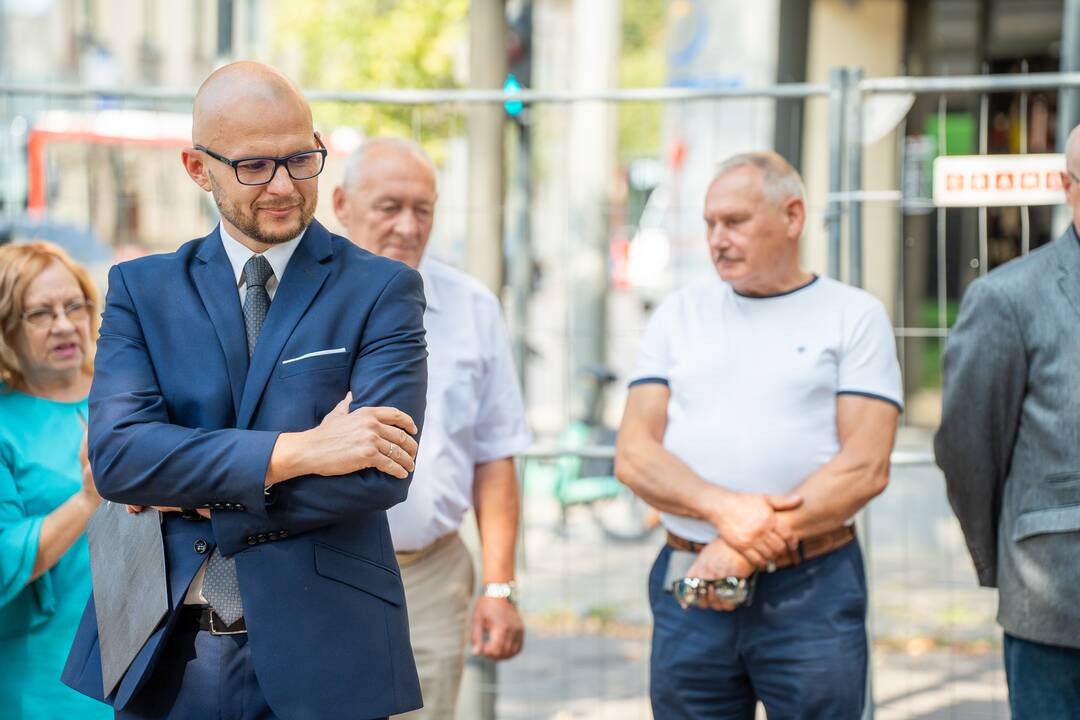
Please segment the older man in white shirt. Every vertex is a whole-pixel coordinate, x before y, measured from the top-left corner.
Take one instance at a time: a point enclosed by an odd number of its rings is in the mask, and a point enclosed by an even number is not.
[[[514,555],[520,504],[512,457],[530,444],[521,395],[497,298],[478,281],[442,263],[423,257],[433,224],[437,196],[435,168],[419,144],[399,138],[370,139],[349,158],[343,183],[333,191],[334,209],[350,240],[368,251],[402,261],[422,273],[427,301],[425,321],[429,351],[429,377],[425,431],[408,500],[389,511],[391,529],[406,592],[412,641],[426,707],[407,717],[453,718],[464,662],[465,641],[471,634],[471,651],[500,661],[521,651],[524,628],[515,604]],[[468,609],[475,585],[472,560],[457,532],[468,508],[474,506],[480,534],[483,586],[468,626]]]

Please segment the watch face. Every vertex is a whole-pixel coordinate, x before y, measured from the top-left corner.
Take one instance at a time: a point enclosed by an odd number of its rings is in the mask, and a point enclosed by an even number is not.
[[[515,602],[516,594],[514,585],[510,583],[489,583],[484,586],[483,595],[487,597],[510,600],[511,602]]]

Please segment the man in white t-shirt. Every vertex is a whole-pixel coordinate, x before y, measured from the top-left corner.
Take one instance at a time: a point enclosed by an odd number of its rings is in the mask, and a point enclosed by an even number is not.
[[[885,487],[903,390],[890,322],[881,303],[863,291],[809,273],[800,266],[799,243],[807,213],[799,174],[776,153],[747,153],[722,162],[704,199],[709,250],[720,279],[674,293],[659,306],[647,325],[617,441],[616,475],[661,512],[669,537],[651,572],[649,588],[654,624],[651,664],[651,697],[656,716],[666,718],[752,718],[759,700],[771,718],[859,718],[864,706],[867,654],[865,627],[866,589],[862,558],[850,519]],[[753,577],[750,604],[736,605],[723,584],[683,582],[678,600],[670,587],[679,578],[720,579]]]
[[[387,514],[405,589],[411,636],[425,707],[407,718],[453,718],[468,638],[472,653],[498,660],[514,657],[522,648],[524,627],[515,604],[514,556],[519,517],[519,495],[512,457],[530,444],[522,398],[498,301],[491,291],[469,276],[423,255],[432,229],[437,198],[435,168],[419,144],[400,138],[374,138],[364,143],[349,159],[343,184],[333,191],[334,209],[349,238],[363,249],[404,262],[421,272],[427,304],[424,321],[427,334],[429,377],[423,441],[408,498]],[[468,508],[474,507],[481,541],[482,588],[469,623],[469,606],[475,586],[472,559],[457,532]]]

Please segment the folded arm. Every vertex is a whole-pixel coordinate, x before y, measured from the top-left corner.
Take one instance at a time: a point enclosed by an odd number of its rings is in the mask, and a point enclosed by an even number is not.
[[[890,457],[893,448],[900,408],[884,400],[848,394],[837,395],[836,420],[840,451],[794,490],[804,501],[799,507],[778,513],[781,522],[798,538],[805,538],[840,527],[868,502],[886,488],[889,479]]]
[[[181,426],[171,422],[129,290],[119,265],[110,271],[108,296],[97,347],[94,382],[90,393],[89,454],[97,489],[104,499],[131,504],[195,508],[209,503],[228,502],[254,513],[263,512],[264,479],[278,433],[235,429],[206,430]]]
[[[359,341],[360,351],[351,371],[351,411],[347,417],[330,418],[313,431],[280,434],[268,464],[266,483],[271,486],[265,519],[245,513],[214,513],[215,536],[241,542],[251,535],[284,530],[296,534],[382,510],[405,500],[411,479],[412,459],[404,456],[415,450],[425,412],[427,381],[427,354],[423,323],[424,297],[419,273],[404,268],[388,282],[372,310]],[[379,439],[361,443],[373,429],[357,412],[377,407],[386,409],[384,432],[393,438],[400,434],[394,454],[401,463],[388,463],[385,453],[378,451]],[[225,540],[222,551],[231,551],[231,543]],[[376,446],[376,453],[365,451]]]

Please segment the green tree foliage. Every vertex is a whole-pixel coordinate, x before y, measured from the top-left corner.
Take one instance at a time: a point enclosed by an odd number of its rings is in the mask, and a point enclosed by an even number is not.
[[[299,65],[298,81],[303,88],[335,90],[422,88],[457,88],[454,72],[455,55],[467,45],[469,0],[274,0],[276,52]],[[313,109],[321,127],[352,126],[368,134],[403,134],[417,137],[438,155],[442,139],[465,131],[461,107],[425,107],[360,104],[316,103]],[[665,82],[664,30],[666,0],[622,0],[622,48],[619,64],[619,82],[622,87],[662,87]],[[662,106],[658,103],[619,105],[619,153],[621,161],[660,154]]]
[[[309,89],[344,90],[422,88],[452,88],[458,85],[454,77],[454,56],[466,39],[468,0],[275,0],[274,14],[278,53],[299,60],[299,85]],[[370,135],[387,133],[410,135],[426,141],[429,137],[444,138],[462,123],[458,108],[411,107],[362,103],[319,103],[313,107],[317,122],[325,128],[352,126]]]
[[[665,13],[666,0],[622,0],[622,48],[619,66],[619,86],[627,88],[664,87],[666,74],[664,31],[666,26]],[[620,160],[625,162],[637,157],[661,155],[662,104],[658,103],[635,103],[620,105],[618,115]]]

